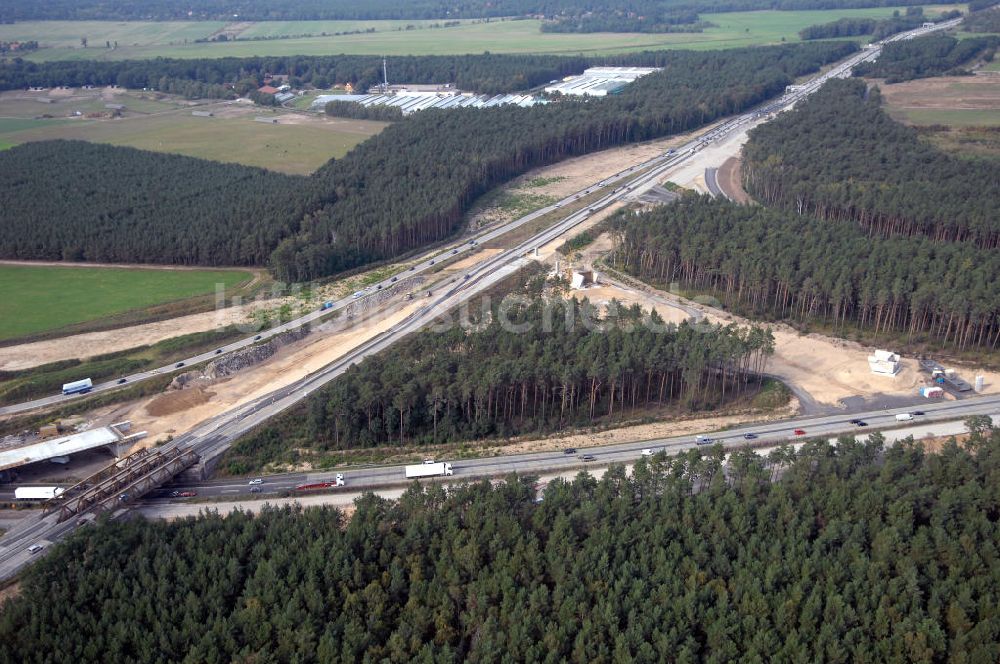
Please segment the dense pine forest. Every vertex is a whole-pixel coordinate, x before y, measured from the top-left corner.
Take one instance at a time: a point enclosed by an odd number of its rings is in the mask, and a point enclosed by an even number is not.
[[[352,368],[316,396],[236,443],[226,457],[230,473],[248,472],[272,461],[290,461],[300,447],[318,451],[364,448],[387,443],[410,444],[441,443],[613,422],[649,408],[675,404],[691,409],[721,405],[759,385],[755,378],[774,349],[771,332],[757,328],[718,327],[711,329],[666,325],[654,313],[625,307],[606,315],[585,302],[539,299],[507,308],[498,303],[473,331],[457,326],[445,332],[425,331],[394,346],[391,352],[374,356]]]
[[[127,520],[87,527],[25,572],[19,596],[0,612],[0,662],[364,662],[373,661],[780,662],[995,662],[1000,660],[1000,432],[985,428],[961,448],[950,441],[935,455],[908,441],[885,449],[878,433],[868,443],[809,441],[798,452],[783,446],[764,457],[738,451],[724,468],[722,448],[639,462],[632,476],[617,466],[598,481],[586,475],[550,482],[539,504],[530,477],[493,485],[485,481],[451,489],[411,487],[399,500],[361,497],[350,520],[331,508],[266,508],[257,516],[241,512],[170,521]]]
[[[296,226],[303,215],[321,201],[315,181],[256,168],[79,141],[51,141],[20,145],[0,153],[0,187],[5,201],[0,209],[0,252],[5,258],[79,261],[254,265],[265,264],[275,245]]]
[[[976,33],[983,33],[1000,32],[1000,7],[988,10],[970,13],[963,22],[961,30]]]
[[[212,265],[268,262],[281,280],[303,281],[336,273],[400,254],[449,237],[461,228],[464,213],[480,195],[532,168],[600,149],[689,130],[777,95],[793,79],[852,51],[854,44],[831,42],[707,52],[677,52],[648,56],[647,61],[662,62],[665,70],[641,79],[616,96],[598,100],[570,100],[534,108],[509,107],[421,112],[394,124],[307,179],[266,174],[259,170],[130,150],[68,142],[26,144],[0,153],[0,188],[6,195],[0,213],[0,228],[20,231],[0,234],[0,256],[23,258],[58,258],[66,247],[80,247],[77,259],[159,263],[173,259],[178,247],[190,247],[189,257],[177,261]],[[258,191],[238,188],[213,195],[215,183],[237,181],[252,174],[266,184]],[[158,173],[160,163],[183,164],[183,174]],[[229,230],[263,223],[263,229],[230,234]],[[100,182],[100,193],[79,185],[81,180]],[[45,191],[60,191],[59,200],[39,201]],[[265,246],[272,251],[269,259],[261,255]]]
[[[851,36],[870,35],[873,41],[880,40],[897,33],[918,28],[926,21],[941,22],[961,16],[961,12],[957,10],[942,13],[931,20],[924,16],[922,7],[908,7],[903,15],[896,11],[894,16],[886,19],[854,18],[847,17],[828,23],[810,26],[799,32],[800,39],[805,40],[839,38]]]
[[[569,100],[533,108],[511,107],[423,111],[373,137],[340,160],[328,163],[313,176],[338,193],[336,201],[313,214],[303,231],[277,248],[270,263],[281,280],[302,281],[338,272],[446,238],[462,227],[464,214],[479,196],[529,169],[601,149],[689,130],[756,104],[780,92],[794,71],[808,70],[855,47],[830,43],[701,53],[670,53],[662,71],[639,79],[617,95],[599,100]]]
[[[61,86],[114,85],[133,89],[148,88],[193,97],[230,98],[257,90],[269,75],[286,75],[292,87],[311,86],[322,89],[337,84],[351,83],[356,90],[365,90],[382,80],[382,57],[357,55],[303,56],[184,59],[157,58],[152,60],[31,62],[18,59],[0,63],[0,90]],[[393,80],[411,83],[454,83],[457,88],[487,94],[519,91],[579,72],[592,63],[600,63],[604,59],[545,55],[487,55],[395,56],[390,59],[390,74]],[[648,61],[652,54],[639,53],[629,56],[638,64]]]
[[[543,16],[556,19],[595,16],[605,19],[624,18],[631,16],[657,17],[662,14],[733,11],[853,8],[906,5],[900,0],[607,0],[597,5],[579,0],[493,0],[489,2],[462,0],[372,0],[362,3],[340,0],[202,0],[194,5],[188,0],[148,0],[138,3],[128,0],[51,0],[41,3],[30,0],[6,0],[0,7],[0,21],[29,20],[231,20],[236,16],[245,21],[288,20],[307,20],[440,19]],[[620,29],[629,29],[627,23]]]
[[[936,242],[921,236],[887,239],[871,237],[850,221],[826,221],[788,211],[740,205],[707,197],[694,196],[640,215],[620,214],[611,221],[616,244],[612,260],[616,266],[645,280],[660,284],[679,283],[687,287],[712,292],[727,305],[749,314],[805,322],[826,322],[839,331],[854,327],[877,335],[887,333],[905,334],[908,341],[936,340],[962,348],[979,347],[997,349],[1000,339],[1000,252],[965,244]]]
[[[872,237],[922,237],[994,250],[1000,247],[1000,162],[993,160],[968,160],[955,157],[919,140],[917,131],[892,120],[880,107],[880,95],[860,80],[834,80],[790,111],[754,129],[743,151],[743,177],[746,190],[759,201],[798,213],[812,215],[829,222],[854,221]]]
[[[890,84],[920,78],[944,75],[960,75],[969,73],[962,66],[979,59],[992,60],[1000,41],[1000,37],[990,36],[958,40],[952,37],[943,35],[925,37],[897,42],[885,46],[879,58],[873,62],[860,63],[854,70],[854,76],[883,78]]]

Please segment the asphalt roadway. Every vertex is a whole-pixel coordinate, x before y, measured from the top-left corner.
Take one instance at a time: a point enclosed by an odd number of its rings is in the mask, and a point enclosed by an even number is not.
[[[381,351],[498,282],[526,261],[524,255],[576,226],[598,210],[641,193],[656,185],[659,177],[707,145],[753,123],[764,121],[772,113],[789,108],[833,77],[846,77],[857,63],[878,57],[878,46],[858,53],[807,83],[790,90],[779,99],[717,125],[680,148],[623,171],[554,204],[467,241],[427,255],[409,274],[431,269],[438,261],[472,249],[475,245],[501,235],[600,188],[608,193],[514,248],[486,260],[453,279],[425,305],[391,329],[362,344],[328,366],[292,384],[207,420],[166,445],[192,447],[204,460],[215,458],[240,436],[303,399],[365,357]],[[57,542],[81,524],[76,518],[58,524],[54,515],[30,517],[0,538],[0,580],[10,578],[38,555],[27,552],[31,545]],[[503,474],[514,471],[533,474],[585,463],[573,455],[546,453],[466,461],[455,467],[456,478]],[[324,317],[348,305],[355,297],[341,299],[328,309],[315,311],[301,318],[210,353],[203,354],[168,367],[126,377],[127,383],[173,371],[254,343]],[[846,430],[842,414],[767,424],[753,431],[763,442],[795,438],[794,429],[804,429],[808,436],[829,436]],[[638,450],[648,447],[678,451],[695,444],[689,437],[588,449],[596,465],[634,460]],[[926,405],[923,409],[930,416],[956,420],[972,415],[1000,413],[1000,396]],[[403,479],[401,466],[351,471],[349,483],[375,486],[398,483]],[[59,395],[0,409],[0,414],[16,413],[78,397]],[[894,411],[873,411],[857,415],[874,427],[895,425]],[[885,42],[911,38],[957,25],[959,19],[897,35]],[[740,441],[744,430],[737,430],[717,439],[730,444]],[[118,380],[95,386],[93,393],[119,387]],[[300,473],[283,480],[289,489],[302,482]],[[392,278],[370,287],[369,294],[394,283]],[[231,483],[219,486],[218,492],[234,489]]]
[[[168,375],[264,341],[288,331],[313,324],[338,312],[353,302],[393,286],[397,280],[437,269],[442,261],[475,249],[478,244],[497,238],[600,189],[605,189],[629,179],[646,169],[642,177],[617,187],[595,204],[590,205],[576,223],[583,221],[589,214],[614,202],[636,197],[656,185],[663,172],[680,164],[705,146],[753,123],[763,121],[770,114],[790,107],[801,98],[815,91],[831,78],[848,76],[853,67],[859,63],[877,58],[881,48],[872,48],[853,55],[827,72],[788,92],[778,99],[720,124],[679,148],[622,171],[550,205],[532,212],[516,220],[440,249],[428,252],[406,271],[391,276],[366,288],[358,297],[350,296],[331,302],[332,306],[326,309],[318,309],[286,323],[203,353],[161,367],[124,376],[94,385],[86,394],[57,394],[17,404],[0,407],[0,415],[10,415],[69,402],[86,396],[123,388],[159,376]],[[905,39],[956,26],[961,18],[928,28],[921,28],[889,38],[884,43]]]
[[[930,431],[938,423],[960,420],[972,415],[989,415],[1000,422],[1000,394],[959,401],[934,402],[915,407],[799,418],[763,423],[707,434],[713,443],[719,443],[728,448],[739,448],[747,445],[762,446],[849,434],[867,433],[875,430],[901,427],[921,431],[924,423]],[[570,455],[563,451],[534,453],[452,461],[455,479],[467,479],[505,475],[509,473],[537,474],[581,467],[634,462],[644,449],[663,450],[673,454],[699,446],[694,435],[680,436],[594,447],[583,448]],[[300,485],[333,481],[337,473],[344,473],[347,486],[352,488],[375,489],[407,482],[403,465],[352,469],[348,467],[322,472],[277,474],[264,477],[261,485],[249,485],[247,478],[230,478],[191,483],[176,483],[150,494],[150,498],[169,497],[173,491],[194,491],[202,498],[256,498],[250,491],[250,486],[259,486],[261,493],[274,494],[295,490]],[[924,412],[908,421],[897,421],[896,414]],[[850,419],[859,419],[868,425],[863,427],[850,423]],[[592,455],[595,459],[587,463],[581,459],[582,454]],[[795,434],[800,429],[806,434]],[[755,437],[748,440],[747,433]]]

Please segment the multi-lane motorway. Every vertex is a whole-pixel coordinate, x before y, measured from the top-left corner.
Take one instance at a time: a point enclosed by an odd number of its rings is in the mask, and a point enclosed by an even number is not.
[[[238,437],[322,387],[353,364],[384,349],[492,286],[516,269],[530,251],[553,240],[588,219],[594,213],[654,186],[666,172],[676,167],[710,143],[765,120],[773,113],[789,108],[831,78],[847,76],[854,65],[878,57],[880,44],[857,54],[801,86],[794,86],[781,98],[719,124],[683,146],[607,178],[597,184],[510,223],[422,257],[404,276],[435,270],[443,260],[474,250],[478,246],[588,196],[586,206],[514,247],[485,260],[436,289],[433,296],[393,328],[365,342],[326,367],[291,384],[209,419],[166,445],[192,447],[205,461],[217,457]],[[49,517],[13,529],[0,542],[0,579],[9,577],[33,558],[26,549],[36,541],[55,542],[77,527],[75,519],[59,524]],[[458,478],[518,471],[527,474],[581,464],[573,455],[546,453],[466,461],[454,466]],[[773,441],[796,437],[795,429],[805,430],[808,435],[831,435],[851,429],[843,416],[826,416],[769,424],[752,431],[738,429],[715,439],[725,444],[745,443],[745,433],[754,433],[758,440]],[[281,326],[183,361],[184,365],[195,364],[244,347],[305,324],[311,324],[348,306],[356,298],[346,297],[325,311],[316,311]],[[694,444],[690,437],[587,449],[598,464],[634,460],[639,449],[647,447],[681,450]],[[1000,397],[986,397],[925,406],[927,417],[956,420],[974,414],[1000,413]],[[402,467],[383,467],[350,472],[350,483],[374,487],[401,481]],[[0,414],[16,413],[74,398],[59,395],[0,409]],[[875,411],[856,415],[874,428],[895,424],[894,412]],[[268,485],[288,489],[304,481],[305,475],[295,474],[269,480]],[[956,26],[955,20],[895,36],[889,42]],[[123,378],[129,384],[182,368],[173,365]],[[201,493],[233,491],[232,483],[198,485]],[[370,287],[369,294],[391,287],[401,274]],[[94,393],[121,386],[117,380],[95,386]],[[308,475],[308,481],[322,481],[319,475]]]
[[[899,426],[923,432],[921,426],[932,429],[932,423],[960,419],[973,415],[988,415],[1000,421],[1000,394],[971,400],[931,403],[918,407],[902,408],[774,421],[707,434],[712,444],[719,443],[727,447],[739,447],[750,444],[757,446],[818,437],[824,438],[847,434],[862,434],[879,429]],[[591,462],[582,462],[579,454],[560,451],[501,456],[453,462],[454,479],[469,479],[479,477],[504,475],[509,473],[534,474],[559,471],[592,464],[631,463],[638,459],[643,449],[664,450],[672,454],[699,446],[694,435],[686,435],[588,448],[579,452],[595,457]],[[343,472],[349,490],[374,489],[406,482],[403,465],[308,473],[288,473],[267,476],[259,487],[262,493],[272,494],[295,490],[300,485],[332,481],[338,472]],[[199,497],[252,498],[248,481],[240,477],[170,485],[150,497],[167,497],[174,491],[195,491]],[[897,421],[896,414],[921,412],[904,422]],[[861,420],[866,426],[859,426],[851,420]],[[797,435],[796,429],[806,433]]]
[[[564,231],[582,222],[594,212],[620,200],[639,194],[657,184],[660,175],[682,163],[710,143],[765,119],[771,114],[790,107],[799,100],[815,91],[831,78],[848,76],[856,64],[877,58],[881,50],[879,43],[856,54],[824,73],[799,86],[792,86],[785,95],[756,109],[722,122],[676,150],[631,167],[549,205],[513,221],[423,256],[406,271],[369,286],[358,298],[350,296],[334,302],[330,308],[314,311],[281,325],[220,347],[161,367],[121,377],[94,385],[89,395],[118,389],[159,376],[166,375],[250,346],[304,325],[311,325],[342,310],[357,300],[392,287],[400,278],[423,274],[437,269],[442,261],[475,250],[478,245],[500,237],[599,190],[609,191],[585,209],[569,217],[558,225]],[[86,396],[58,394],[0,408],[0,415],[14,414],[68,402]],[[890,37],[882,43],[908,39],[935,31],[957,26],[961,19],[954,20]],[[538,246],[545,243],[539,239],[532,246]]]

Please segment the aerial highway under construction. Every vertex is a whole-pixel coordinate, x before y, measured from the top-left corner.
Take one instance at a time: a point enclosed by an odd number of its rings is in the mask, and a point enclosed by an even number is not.
[[[430,298],[396,325],[359,345],[329,365],[293,383],[202,422],[159,448],[163,450],[193,450],[200,458],[203,477],[211,472],[214,462],[239,437],[317,391],[352,366],[427,325],[496,284],[530,260],[529,253],[585,222],[596,212],[655,186],[665,175],[711,143],[762,122],[820,88],[828,79],[847,76],[856,64],[879,57],[881,44],[956,26],[958,19],[904,33],[869,47],[801,85],[791,86],[782,97],[718,124],[678,148],[621,171],[559,201],[509,223],[424,255],[404,275],[409,276],[434,272],[453,257],[469,254],[482,244],[501,237],[559,209],[577,204],[583,206],[523,241],[436,285]],[[94,386],[93,392],[102,392],[161,375],[237,350],[303,325],[311,325],[374,293],[394,287],[400,274],[373,285],[365,295],[341,299],[330,306],[251,337],[171,365]],[[77,519],[59,521],[51,516],[31,520],[0,539],[0,578],[8,578],[33,559],[28,548],[38,541],[55,542],[71,532],[79,523]],[[852,428],[842,415],[813,417],[769,424],[753,430],[729,432],[717,441],[729,445],[746,443],[745,433],[767,442],[794,438],[798,429],[811,436],[841,433]],[[515,471],[532,473],[580,464],[574,456],[548,453],[466,461],[454,467],[457,477],[492,475]],[[970,415],[1000,413],[1000,397],[994,396],[926,406],[927,416],[939,420],[959,420]],[[693,438],[632,443],[588,450],[599,464],[635,459],[638,449],[657,445],[671,452],[695,445]],[[352,472],[351,483],[374,487],[399,482],[402,475],[400,467],[384,467]],[[0,416],[57,404],[78,397],[57,395],[0,409]],[[875,411],[857,414],[874,428],[895,424],[895,412]],[[301,480],[301,473],[286,476],[279,485],[286,488]]]
[[[95,385],[85,393],[53,395],[17,404],[0,407],[0,415],[10,415],[69,402],[86,396],[118,389],[183,369],[259,343],[294,329],[315,324],[336,314],[358,300],[393,287],[400,278],[426,274],[438,270],[444,261],[475,251],[478,245],[497,239],[562,208],[598,192],[605,194],[523,244],[519,249],[525,251],[543,244],[586,220],[595,212],[619,201],[625,201],[653,187],[666,172],[682,164],[694,154],[708,145],[766,120],[769,115],[789,108],[801,99],[817,90],[829,79],[847,77],[858,63],[877,59],[883,44],[906,39],[957,26],[961,19],[955,19],[893,36],[864,49],[820,75],[799,86],[793,86],[781,97],[716,125],[680,147],[619,172],[560,200],[517,219],[423,255],[403,274],[394,275],[372,285],[357,298],[350,296],[331,303],[330,307],[314,311],[283,324],[206,352],[161,367],[124,376]],[[519,258],[514,249],[503,253],[508,262]],[[492,268],[502,267],[502,263],[491,261]],[[477,269],[477,274],[483,276],[486,272]]]

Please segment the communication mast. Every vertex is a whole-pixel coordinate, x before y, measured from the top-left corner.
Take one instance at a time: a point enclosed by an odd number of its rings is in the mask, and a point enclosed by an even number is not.
[[[383,60],[383,83],[382,85],[383,89],[383,93],[388,93],[389,89],[388,79],[387,74],[387,67],[386,58],[384,55]]]

